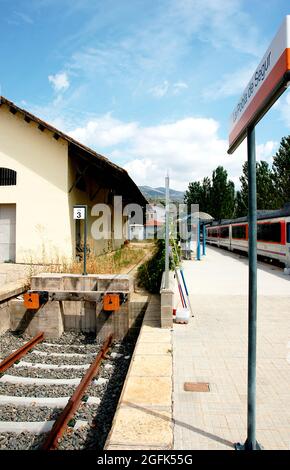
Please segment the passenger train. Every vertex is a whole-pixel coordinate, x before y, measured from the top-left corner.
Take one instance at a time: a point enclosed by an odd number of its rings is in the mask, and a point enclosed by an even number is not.
[[[266,211],[257,211],[257,254],[264,257],[277,260],[284,264],[286,269],[290,274],[290,203],[287,203],[282,210]],[[219,222],[214,222],[209,226],[207,226],[207,243],[233,251],[237,251],[248,252],[248,246],[249,231],[247,217],[228,220],[223,220]]]

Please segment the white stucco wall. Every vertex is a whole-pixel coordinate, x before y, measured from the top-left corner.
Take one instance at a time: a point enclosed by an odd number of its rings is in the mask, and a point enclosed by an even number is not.
[[[0,167],[6,167],[17,171],[17,186],[0,186],[0,204],[16,203],[16,262],[48,262],[55,261],[61,257],[72,257],[72,233],[69,221],[71,216],[68,195],[68,155],[67,142],[60,139],[56,141],[48,130],[40,131],[35,123],[26,123],[22,115],[18,113],[13,115],[5,104],[0,109]]]

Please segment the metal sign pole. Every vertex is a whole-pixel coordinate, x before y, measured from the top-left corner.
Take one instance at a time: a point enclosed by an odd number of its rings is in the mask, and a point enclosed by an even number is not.
[[[166,228],[165,239],[165,288],[169,290],[169,178],[168,174],[165,178],[166,196],[166,225],[165,230]]]
[[[83,275],[87,274],[86,264],[87,266],[87,216],[88,210],[86,205],[75,205],[73,208],[73,218],[80,221],[83,220],[84,222],[84,250],[83,265],[84,263],[83,271]]]
[[[203,253],[202,253],[204,257],[206,254],[206,227],[204,223],[202,227],[203,227]]]
[[[85,211],[84,228],[84,260],[83,275],[87,275],[87,206],[85,206]]]
[[[200,221],[198,217],[197,224],[197,256],[196,258],[199,262],[200,260]]]
[[[247,439],[244,445],[236,444],[236,449],[241,450],[259,450],[260,447],[256,440],[256,348],[257,326],[257,212],[256,189],[256,161],[255,138],[255,127],[249,127],[247,131],[248,172],[248,213],[249,239],[248,243],[249,263],[249,289],[248,312],[248,405],[247,428]]]

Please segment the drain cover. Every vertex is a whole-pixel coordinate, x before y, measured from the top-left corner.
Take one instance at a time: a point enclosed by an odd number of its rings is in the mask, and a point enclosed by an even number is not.
[[[185,391],[196,392],[209,392],[210,390],[209,383],[197,382],[185,382],[184,385],[184,389]]]

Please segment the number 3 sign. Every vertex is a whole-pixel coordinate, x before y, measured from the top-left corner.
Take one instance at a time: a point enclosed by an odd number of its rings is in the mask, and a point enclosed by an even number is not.
[[[81,219],[81,220],[85,219],[85,208],[83,207],[74,207],[73,212],[73,218],[76,219]]]

